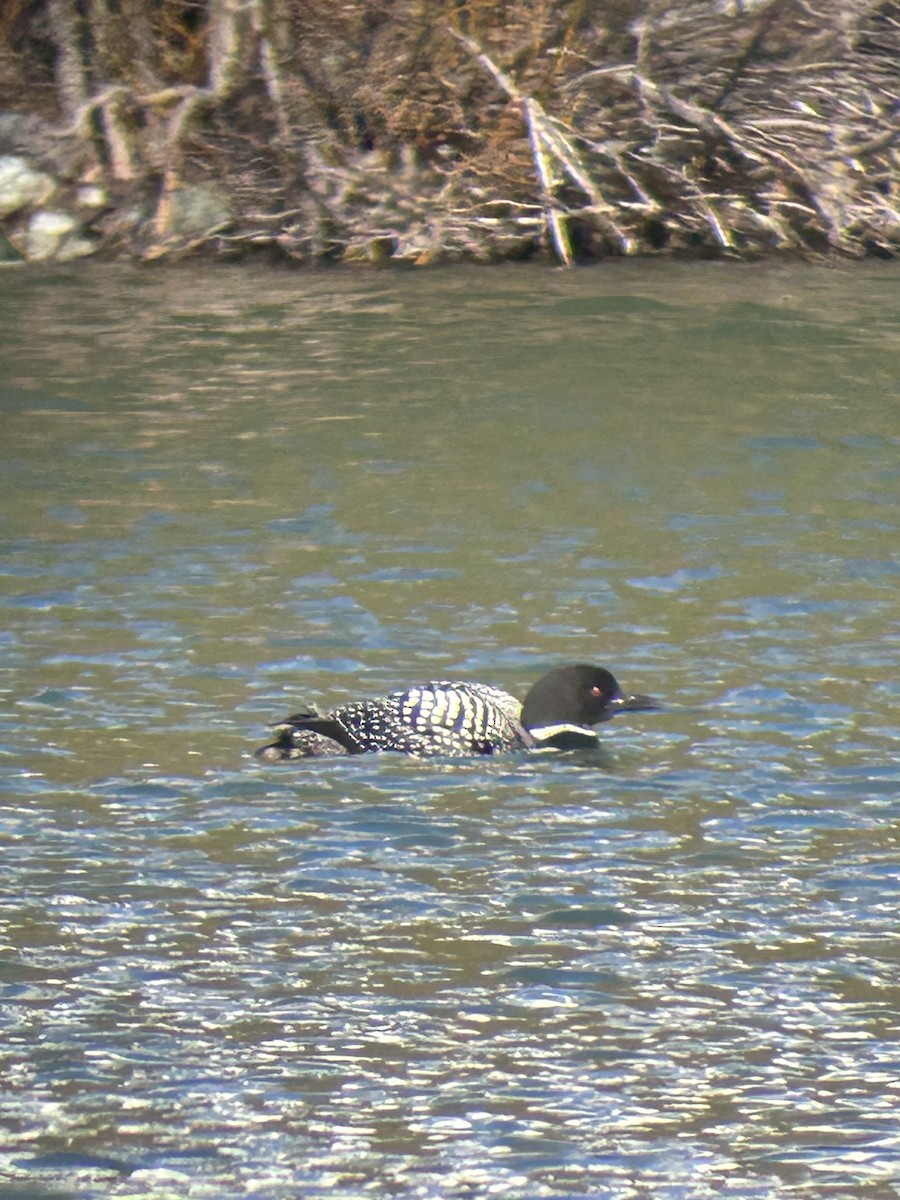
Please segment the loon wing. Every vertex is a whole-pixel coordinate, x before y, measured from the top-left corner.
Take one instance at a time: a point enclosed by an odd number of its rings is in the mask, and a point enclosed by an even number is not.
[[[364,748],[345,725],[335,715],[321,716],[313,711],[309,713],[297,713],[290,717],[280,728],[288,727],[292,734],[298,732],[310,732],[334,741],[347,752],[353,754],[364,753]]]
[[[277,724],[273,740],[255,751],[254,757],[275,761],[299,758],[363,753],[365,749],[335,714],[322,716],[313,708],[295,713]]]

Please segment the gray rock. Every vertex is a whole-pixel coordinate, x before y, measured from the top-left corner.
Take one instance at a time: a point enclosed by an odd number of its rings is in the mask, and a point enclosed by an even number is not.
[[[78,176],[91,158],[91,149],[76,136],[60,131],[36,114],[13,111],[0,112],[0,156],[16,154],[27,158],[35,168],[53,175],[69,177]]]
[[[186,185],[172,191],[161,204],[161,231],[167,236],[179,238],[191,238],[201,236],[231,223],[233,214],[225,198],[217,189],[202,185]]]
[[[44,203],[54,192],[56,184],[52,177],[33,168],[26,158],[18,155],[8,155],[0,158],[0,217],[5,217],[28,206],[37,206]]]
[[[42,210],[30,216],[25,241],[25,257],[31,261],[63,261],[86,256],[94,252],[94,243],[80,235],[79,222],[70,214],[62,211]]]
[[[85,208],[97,209],[102,208],[108,203],[109,199],[106,189],[96,184],[84,184],[77,189],[77,200],[79,204]]]
[[[23,261],[22,256],[1,230],[0,233],[0,266],[20,263]]]
[[[33,121],[25,114],[13,111],[0,112],[0,154],[4,155],[24,151],[27,147],[34,130]]]
[[[66,261],[89,256],[95,253],[97,249],[97,243],[89,238],[81,236],[70,236],[63,239],[56,253],[56,261]]]

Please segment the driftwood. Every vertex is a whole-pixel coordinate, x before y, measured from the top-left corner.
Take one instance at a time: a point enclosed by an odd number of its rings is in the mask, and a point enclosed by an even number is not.
[[[267,246],[292,258],[425,262],[463,257],[491,259],[545,252],[564,264],[601,256],[659,252],[745,256],[775,252],[895,255],[900,247],[900,4],[893,0],[722,0],[611,0],[603,6],[547,0],[388,0],[378,6],[359,0],[337,6],[321,0],[157,0],[9,0],[0,10],[0,106],[52,124],[59,139],[77,144],[79,179],[105,180],[112,200],[103,217],[107,248],[157,255],[201,244],[229,253]],[[215,184],[227,197],[233,219],[203,239],[166,236],[168,198],[185,185]],[[117,234],[116,206],[133,212],[138,199],[146,218],[126,236]]]

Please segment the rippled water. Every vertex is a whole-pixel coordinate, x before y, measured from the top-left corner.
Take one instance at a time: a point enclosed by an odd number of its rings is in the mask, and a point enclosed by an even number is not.
[[[5,474],[3,887],[0,896],[0,1195],[14,1197],[501,1197],[858,1197],[893,1200],[900,1190],[900,940],[900,724],[897,719],[900,462],[898,268],[823,269],[629,263],[569,274],[525,267],[409,275],[308,274],[194,267],[162,272],[103,267],[3,275],[0,315]],[[609,665],[627,687],[663,696],[669,708],[605,725],[602,752],[443,763],[386,756],[277,768],[248,757],[271,721],[290,711],[433,677],[479,678],[521,693],[549,664],[587,659]]]

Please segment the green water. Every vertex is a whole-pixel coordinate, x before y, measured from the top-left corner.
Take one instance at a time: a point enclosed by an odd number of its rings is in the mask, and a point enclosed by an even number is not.
[[[897,722],[900,560],[900,271],[890,264],[841,269],[645,262],[566,273],[530,267],[409,274],[298,273],[200,266],[5,272],[0,293],[0,391],[4,437],[4,777],[0,808],[4,885],[0,902],[0,1195],[79,1197],[555,1197],[897,1197],[900,1002],[900,726]],[[385,756],[276,768],[249,757],[277,717],[430,678],[482,679],[521,694],[546,667],[571,660],[606,664],[628,689],[662,696],[667,711],[620,718],[603,728],[603,755],[541,755],[446,763]]]

